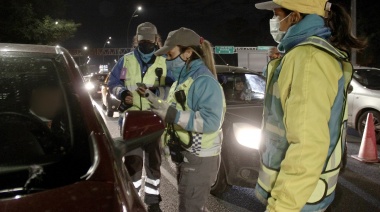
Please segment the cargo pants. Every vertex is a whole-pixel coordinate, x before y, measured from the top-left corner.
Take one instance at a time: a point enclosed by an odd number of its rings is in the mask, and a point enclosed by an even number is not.
[[[184,156],[184,162],[183,162],[177,166],[177,170],[179,202],[179,211],[184,212],[192,212],[205,211],[205,204],[207,199],[210,194],[211,185],[212,186],[216,179],[220,163],[220,155],[209,157],[198,157],[187,151],[183,151],[182,153]]]
[[[145,184],[144,188],[145,194],[144,202],[149,205],[161,202],[161,198],[159,190],[161,174],[160,170],[161,162],[160,139],[144,146],[128,152],[124,158],[124,163],[133,182],[134,186],[139,193],[142,185],[142,170],[144,165],[146,175]]]

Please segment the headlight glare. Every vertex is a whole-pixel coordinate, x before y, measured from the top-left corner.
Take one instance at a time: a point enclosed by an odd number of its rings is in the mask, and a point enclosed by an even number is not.
[[[85,85],[85,89],[87,90],[91,90],[95,88],[94,84],[91,82],[87,82]]]
[[[234,123],[233,126],[233,130],[235,137],[239,144],[240,144],[246,147],[254,149],[259,149],[261,137],[261,129],[258,128],[246,123]]]

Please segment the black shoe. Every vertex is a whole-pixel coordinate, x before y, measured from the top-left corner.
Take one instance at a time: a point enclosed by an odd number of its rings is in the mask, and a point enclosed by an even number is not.
[[[160,208],[159,203],[154,203],[156,204],[152,204],[148,206],[148,212],[162,212],[162,210]]]

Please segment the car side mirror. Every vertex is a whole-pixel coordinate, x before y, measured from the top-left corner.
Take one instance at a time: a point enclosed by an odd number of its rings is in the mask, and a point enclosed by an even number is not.
[[[150,111],[127,111],[124,118],[122,128],[122,140],[117,138],[117,145],[123,155],[128,152],[132,150],[145,145],[152,142],[156,142],[161,136],[164,131],[165,127],[163,120],[159,116],[154,113]]]
[[[353,90],[353,86],[350,84],[349,84],[347,92],[348,94],[352,92]]]

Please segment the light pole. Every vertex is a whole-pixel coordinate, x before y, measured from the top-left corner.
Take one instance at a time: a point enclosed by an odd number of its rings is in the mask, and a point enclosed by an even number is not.
[[[78,63],[79,61],[79,66],[82,73],[82,74],[87,73],[87,68],[84,67],[86,67],[84,62],[83,65],[81,59],[81,58],[85,56],[88,49],[88,48],[87,46],[83,46],[83,50],[81,56],[80,54],[79,59]]]
[[[137,11],[141,11],[142,9],[141,5],[140,7],[139,5],[137,8],[133,13],[129,21],[127,29],[127,47],[125,48],[129,48],[128,44],[129,38],[128,34],[129,36],[129,29],[131,21],[133,18],[139,16],[135,14]]]
[[[107,44],[110,44],[110,39],[111,41],[112,37],[108,37],[105,42],[103,46],[103,63],[102,63],[104,66],[104,56],[105,52],[104,54],[104,49]]]
[[[351,10],[352,26],[352,33],[355,37],[357,33],[357,27],[356,23],[357,19],[356,14],[356,0],[351,0]],[[355,49],[352,49],[351,52],[351,63],[354,65],[356,65],[357,59],[357,53]]]

